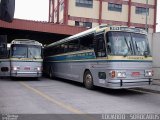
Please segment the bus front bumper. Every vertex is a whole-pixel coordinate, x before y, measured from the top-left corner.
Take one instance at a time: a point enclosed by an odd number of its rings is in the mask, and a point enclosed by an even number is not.
[[[42,72],[11,72],[11,77],[41,77],[42,76]]]
[[[109,88],[117,89],[128,88],[134,88],[138,87],[147,86],[152,84],[152,78],[147,78],[149,79],[145,79],[131,80],[108,80],[106,83],[106,87]]]

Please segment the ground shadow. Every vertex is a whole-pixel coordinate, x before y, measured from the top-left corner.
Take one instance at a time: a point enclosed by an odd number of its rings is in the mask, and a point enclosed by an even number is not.
[[[100,93],[113,95],[117,96],[121,96],[136,95],[140,95],[145,94],[147,93],[141,93],[143,92],[136,91],[129,89],[112,89],[99,87],[95,86],[95,87],[92,91],[96,92],[100,92]],[[59,78],[53,78],[55,79],[51,79],[49,80],[53,80],[68,83],[66,84],[70,84],[78,87],[86,88],[85,87],[83,83],[80,83],[75,81]]]

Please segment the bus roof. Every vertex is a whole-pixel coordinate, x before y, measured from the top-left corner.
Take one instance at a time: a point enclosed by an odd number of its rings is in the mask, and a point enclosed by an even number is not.
[[[37,45],[42,46],[42,44],[35,40],[25,39],[15,39],[10,43],[13,44],[22,44],[33,45]]]
[[[147,32],[145,30],[138,28],[129,27],[125,26],[119,26],[105,25],[101,25],[96,27],[85,31],[74,35],[63,39],[59,41],[52,43],[45,47],[50,47],[64,42],[69,41],[73,39],[88,35],[100,32],[104,32],[105,30],[108,31],[116,31],[131,32],[136,33],[143,34],[147,35]]]

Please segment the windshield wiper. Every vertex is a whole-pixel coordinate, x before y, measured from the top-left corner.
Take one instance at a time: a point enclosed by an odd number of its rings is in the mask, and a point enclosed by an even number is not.
[[[142,55],[139,47],[138,46],[136,40],[135,43],[136,49],[138,53],[138,55]],[[144,55],[144,54],[143,53],[143,55]]]
[[[128,44],[126,37],[124,37],[124,39],[128,48],[127,53],[124,54],[124,56],[125,58],[128,54],[130,50],[131,52],[131,49]],[[128,52],[128,50],[129,50],[129,51]]]
[[[36,59],[35,55],[34,57],[31,51],[30,49],[29,52],[32,58]]]

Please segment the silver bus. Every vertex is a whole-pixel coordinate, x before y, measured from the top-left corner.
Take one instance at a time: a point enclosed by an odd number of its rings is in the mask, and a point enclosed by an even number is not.
[[[34,40],[24,39],[16,39],[12,41],[9,48],[9,53],[8,58],[4,59],[0,59],[1,61],[1,66],[0,64],[1,69],[0,74],[2,76],[19,77],[35,77],[37,78],[42,76],[42,65],[43,61],[42,56],[42,44]]]
[[[80,82],[84,84],[87,89],[92,89],[97,86],[116,89],[137,87],[151,84],[152,80],[153,73],[152,68],[152,59],[146,32],[144,30],[136,28],[131,28],[119,26],[111,26],[103,25],[83,32],[61,40],[53,43],[49,45],[44,48],[44,72],[51,77],[58,77]]]

